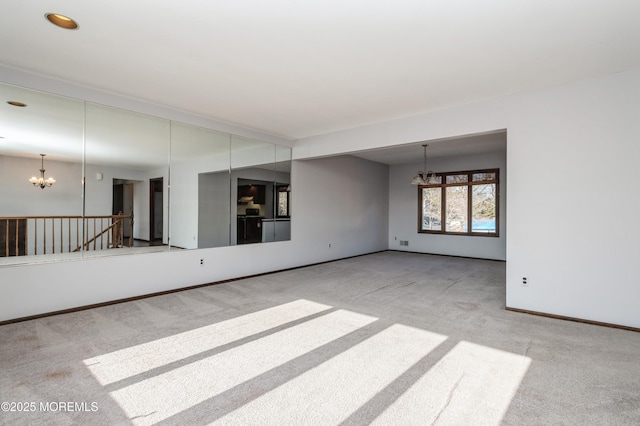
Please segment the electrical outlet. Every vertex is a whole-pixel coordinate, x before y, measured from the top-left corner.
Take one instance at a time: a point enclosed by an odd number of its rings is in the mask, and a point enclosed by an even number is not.
[[[332,247],[331,243],[329,243],[328,246],[330,249]]]
[[[525,287],[529,287],[529,279],[526,277],[522,277],[522,286]]]
[[[204,265],[204,260],[202,257],[200,260],[200,265]]]

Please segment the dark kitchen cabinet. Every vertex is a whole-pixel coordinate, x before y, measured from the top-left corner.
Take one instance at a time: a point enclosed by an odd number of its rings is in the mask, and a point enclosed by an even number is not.
[[[265,204],[266,200],[266,185],[239,185],[238,188],[238,201],[245,197],[253,197],[253,204]]]

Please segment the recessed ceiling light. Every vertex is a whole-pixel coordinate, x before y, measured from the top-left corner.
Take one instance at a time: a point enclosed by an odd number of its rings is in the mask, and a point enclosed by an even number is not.
[[[15,101],[7,101],[7,103],[13,106],[20,107],[26,107],[27,105],[21,102]]]
[[[44,15],[48,21],[59,27],[67,29],[78,29],[78,24],[74,20],[64,15],[53,13],[48,13]]]

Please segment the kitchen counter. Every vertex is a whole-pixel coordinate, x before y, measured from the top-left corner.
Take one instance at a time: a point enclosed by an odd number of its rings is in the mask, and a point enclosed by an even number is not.
[[[268,219],[263,219],[262,234],[262,242],[286,241],[291,239],[291,222],[290,218],[272,218]]]

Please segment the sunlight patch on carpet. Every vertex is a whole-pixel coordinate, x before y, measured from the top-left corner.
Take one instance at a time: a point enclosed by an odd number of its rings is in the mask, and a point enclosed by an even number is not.
[[[339,424],[418,361],[447,339],[446,336],[399,324],[394,324],[351,348],[219,419],[220,424],[272,424],[277,419],[278,424]]]
[[[84,363],[101,385],[105,385],[119,381],[218,347],[268,330],[299,319],[330,309],[330,306],[301,299],[210,325],[130,347],[84,360]]]
[[[435,424],[470,424],[499,425],[531,363],[531,358],[467,342],[462,340],[444,357],[378,417],[373,424],[385,425],[390,424],[416,425]]]
[[[134,424],[153,424],[189,409],[206,400],[305,354],[376,321],[376,318],[344,310],[338,310],[248,343],[171,370],[153,377],[145,379],[110,393]]]

